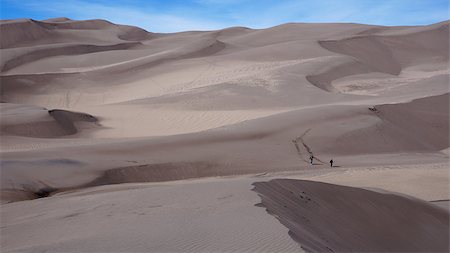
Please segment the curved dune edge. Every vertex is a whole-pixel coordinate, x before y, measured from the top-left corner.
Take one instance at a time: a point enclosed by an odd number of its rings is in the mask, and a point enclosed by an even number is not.
[[[268,213],[274,216],[285,226],[290,230],[289,234],[295,240],[300,243],[307,252],[327,252],[331,251],[346,252],[394,252],[398,251],[409,252],[448,252],[449,246],[449,213],[443,209],[431,205],[421,200],[390,194],[380,193],[363,189],[311,181],[286,179],[275,179],[268,182],[257,182],[252,185],[263,201],[260,205],[266,208]]]
[[[86,54],[98,52],[117,50],[121,50],[132,49],[141,45],[141,42],[127,42],[123,43],[120,43],[108,45],[90,45],[88,44],[84,45],[80,44],[49,47],[35,50],[21,55],[6,61],[2,65],[1,71],[5,72],[19,66],[32,62],[45,58],[57,56],[61,56]]]
[[[449,57],[449,53],[441,53],[449,51],[449,40],[448,38],[449,22],[442,22],[442,23],[431,25],[425,30],[417,28],[410,31],[405,34],[382,34],[383,30],[374,31],[368,34],[361,34],[347,38],[336,40],[319,40],[318,43],[321,47],[332,52],[350,57],[349,59],[334,67],[329,67],[318,73],[307,75],[306,78],[310,83],[321,89],[331,92],[336,92],[331,83],[337,79],[349,76],[374,72],[389,74],[398,76],[405,67],[415,65],[425,61],[432,62],[448,62]],[[430,40],[431,37],[440,38],[433,41]]]
[[[221,165],[207,162],[170,162],[172,163],[149,164],[115,168],[104,171],[101,176],[84,186],[85,187],[114,184],[145,182],[160,182],[178,180],[216,176],[223,176],[232,174]],[[238,169],[236,172],[239,173]]]
[[[79,130],[76,125],[76,122],[80,122],[97,123],[98,119],[91,115],[84,113],[68,111],[66,110],[55,109],[53,110],[49,110],[49,113],[54,119],[62,128],[66,130],[66,135],[71,135],[75,134],[80,131]]]
[[[108,169],[102,172],[98,177],[87,183],[68,187],[54,187],[41,181],[34,181],[15,189],[0,189],[0,203],[8,203],[26,200],[30,200],[50,196],[57,193],[98,186],[119,184],[134,183],[162,182],[213,177],[221,177],[241,175],[247,175],[259,172],[254,168],[244,166],[238,167],[219,163],[204,161],[187,161],[183,162],[172,162],[149,164],[137,165]],[[267,170],[268,173],[272,170]]]
[[[0,135],[29,137],[40,138],[52,138],[75,135],[81,132],[82,130],[98,126],[98,119],[91,115],[84,113],[57,109],[49,110],[44,108],[25,106],[21,106],[10,104],[2,107],[3,110],[9,110],[5,113],[3,121],[0,125]]]

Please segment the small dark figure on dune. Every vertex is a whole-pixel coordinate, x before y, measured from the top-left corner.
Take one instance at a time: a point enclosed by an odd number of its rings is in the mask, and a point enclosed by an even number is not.
[[[314,156],[312,155],[310,156],[310,160],[311,166],[313,163]]]
[[[330,163],[330,167],[333,167],[333,160],[331,158]]]

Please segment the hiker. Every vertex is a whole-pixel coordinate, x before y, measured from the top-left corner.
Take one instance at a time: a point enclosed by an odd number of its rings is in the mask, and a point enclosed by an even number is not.
[[[333,160],[331,158],[330,163],[330,167],[333,167]]]
[[[310,161],[311,165],[313,165],[313,161],[314,157],[312,154],[310,157]]]

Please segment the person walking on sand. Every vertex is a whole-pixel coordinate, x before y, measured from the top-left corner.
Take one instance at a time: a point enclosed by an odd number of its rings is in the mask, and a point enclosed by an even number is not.
[[[330,163],[330,167],[333,167],[333,160],[331,158]]]
[[[310,164],[313,165],[313,161],[314,157],[312,154],[310,157]]]

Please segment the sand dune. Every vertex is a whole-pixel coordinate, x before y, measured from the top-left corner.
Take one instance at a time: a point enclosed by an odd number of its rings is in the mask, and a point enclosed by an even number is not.
[[[315,24],[289,23],[265,29],[233,27],[216,31],[191,31],[168,34],[151,33],[139,28],[114,24],[104,20],[74,20],[58,18],[40,21],[28,19],[0,21],[1,155],[1,182],[2,220],[8,221],[2,231],[2,243],[7,251],[121,251],[260,251],[264,249],[289,252],[300,250],[299,245],[287,236],[287,229],[255,205],[259,200],[257,194],[251,191],[251,182],[281,177],[303,178],[316,173],[312,180],[362,187],[377,187],[435,201],[448,199],[442,189],[448,182],[449,114],[448,21],[426,26],[393,27],[358,24]],[[398,197],[356,189],[349,192],[357,206],[366,199],[375,205],[394,207],[390,202]],[[165,198],[169,201],[153,216],[137,216],[134,209],[156,205]],[[75,230],[58,244],[61,219]],[[216,192],[216,179],[195,179],[202,177],[228,177],[237,175]],[[419,211],[432,210],[424,203],[399,198]],[[314,183],[314,191],[348,191],[341,188]],[[206,197],[185,214],[183,210],[196,194]],[[408,248],[403,239],[391,244],[393,249],[421,250],[420,245]],[[378,249],[376,244],[349,243],[356,248]],[[122,226],[135,226],[137,232],[124,237]],[[422,245],[434,250],[431,243],[440,238],[432,236]],[[390,212],[381,218],[388,222],[399,214]],[[388,166],[418,166],[413,169],[395,170]],[[224,204],[229,195],[246,196],[241,203],[239,197]],[[123,219],[108,220],[110,209]],[[176,186],[177,190],[171,193],[161,182]],[[426,222],[418,219],[410,225],[414,229]],[[156,225],[166,225],[164,232],[151,230]],[[331,248],[343,249],[336,239],[336,244],[323,244]],[[374,167],[381,171],[378,178],[370,173]],[[316,158],[314,166],[307,160],[312,153]],[[329,168],[329,159],[335,159],[337,167]],[[364,221],[356,219],[356,227],[365,227]],[[179,194],[191,186],[190,196]],[[258,212],[251,226],[245,222]],[[110,224],[98,232],[95,228],[100,224]],[[79,200],[83,203],[78,211],[73,207]],[[47,194],[53,197],[27,201]],[[101,244],[102,240],[113,242],[108,247]],[[145,232],[150,228],[151,246]],[[235,213],[245,213],[236,222]],[[201,180],[212,182],[196,187]],[[441,229],[437,223],[429,222],[430,226]],[[175,217],[176,222],[170,224],[169,217]],[[370,209],[368,215],[375,215],[375,209]],[[326,196],[321,193],[319,197],[325,202]],[[26,242],[20,239],[36,236]],[[340,206],[331,201],[333,209]],[[42,222],[50,224],[43,230]],[[251,173],[255,178],[242,177]]]
[[[255,206],[262,201],[254,191],[251,183],[265,181],[280,177],[324,181],[346,185],[368,185],[379,188],[390,187],[389,190],[418,197],[427,200],[436,200],[448,195],[448,190],[438,194],[432,188],[436,186],[448,188],[448,176],[446,164],[439,165],[383,166],[349,169],[302,171],[260,174],[243,177],[212,178],[155,183],[107,185],[58,193],[51,197],[2,205],[2,250],[8,252],[34,252],[40,250],[46,250],[50,252],[73,251],[91,251],[95,252],[108,251],[122,252],[138,251],[203,252],[219,251],[248,252],[302,252],[301,245],[290,238],[288,229],[281,224],[261,207]],[[422,201],[407,199],[390,194],[376,202],[370,197],[371,201],[379,206],[392,205],[392,199],[403,201],[420,207],[417,212],[431,209],[433,214],[442,212],[433,209]],[[326,194],[317,199],[320,188],[306,193],[315,195],[314,200],[319,201],[329,198],[334,199],[335,194]],[[361,192],[363,197],[373,196],[370,191],[354,188],[350,193]],[[359,219],[354,223],[358,228],[367,222]],[[377,213],[376,205],[371,205],[367,209]],[[339,218],[347,217],[345,211],[342,216],[332,215],[326,217]],[[341,237],[338,242],[343,242],[349,238]],[[331,186],[333,191],[343,186]],[[401,246],[403,240],[391,246]],[[360,201],[354,204],[359,207],[364,202]],[[389,217],[390,211],[381,217]],[[330,211],[333,205],[323,211]],[[436,181],[431,175],[442,180]],[[293,194],[288,192],[287,199]],[[390,228],[390,224],[386,224],[386,229]],[[314,186],[320,184],[311,182]]]
[[[345,152],[352,153],[395,152],[404,152],[418,150],[437,151],[448,147],[449,141],[449,102],[450,98],[448,92],[447,94],[420,99],[407,103],[380,105],[375,106],[376,111],[372,113],[378,118],[377,122],[371,125],[366,128],[362,128],[348,132],[337,138],[334,144],[329,148],[331,149],[344,151],[343,147],[345,146]],[[362,145],[363,141],[370,145]]]
[[[103,46],[97,45],[64,45],[60,47],[42,48],[19,56],[15,56],[14,58],[10,60],[5,62],[2,67],[2,71],[7,71],[18,66],[44,58],[56,56],[61,55],[75,55],[91,53],[96,52],[116,50],[122,50],[127,49],[141,45],[141,43],[137,42],[131,42],[127,43],[121,43],[113,45],[107,45]]]
[[[80,21],[63,18],[58,19],[52,19],[40,21],[30,19],[8,20],[2,20],[0,24],[0,30],[4,38],[1,39],[0,49],[23,47],[29,45],[35,46],[41,44],[52,44],[68,42],[82,38],[83,35],[90,35],[87,30],[91,30],[98,33],[98,35],[104,35],[111,34],[118,40],[137,41],[149,39],[157,35],[136,27],[114,24],[105,20],[84,20]],[[90,38],[95,38],[91,34]],[[110,38],[115,38],[111,36]]]
[[[89,114],[72,112],[63,110],[49,110],[42,108],[22,105],[8,104],[2,103],[0,106],[2,112],[1,135],[7,135],[44,138],[65,136],[70,135],[74,135],[84,128],[92,128],[96,126],[97,119]]]
[[[427,30],[420,29],[416,31],[412,29],[405,33],[386,35],[374,32],[369,35],[363,35],[359,34],[353,37],[339,40],[327,40],[319,41],[320,45],[328,50],[353,57],[353,60],[331,68],[317,75],[309,76],[307,80],[321,87],[328,87],[333,80],[347,76],[371,72],[379,72],[394,75],[399,75],[403,68],[425,62],[429,63],[434,62],[439,62],[444,63],[448,62],[448,53],[441,53],[449,51],[449,22],[442,22],[444,23],[432,25],[433,29]]]
[[[49,38],[51,32],[38,24],[40,23],[30,20],[23,20],[12,20],[2,21],[0,28],[2,35],[6,38],[2,38],[0,46],[2,49],[17,45],[17,43],[23,43],[23,44],[32,42],[38,39],[45,38]]]
[[[61,196],[14,203],[2,207],[2,224],[8,228],[1,236],[2,251],[11,252],[17,251],[29,252],[44,250],[51,252],[83,252],[87,251],[96,252],[224,252],[302,252],[300,246],[287,235],[288,230],[265,213],[264,209],[253,206],[258,202],[258,196],[250,190],[251,186],[245,179],[234,181],[215,180],[192,183],[186,182],[181,184],[175,183],[148,185],[128,184],[90,188],[80,191],[66,193]],[[33,234],[35,235],[33,240],[23,240],[19,237],[27,237]],[[32,231],[41,231],[38,235]],[[45,226],[40,222],[45,222]]]
[[[289,235],[295,240],[299,241],[306,252],[323,252],[327,251],[350,252],[446,252],[449,248],[449,213],[446,211],[426,202],[416,199],[407,198],[388,193],[380,193],[367,190],[310,181],[282,179],[266,182],[260,182],[254,183],[256,192],[261,196],[263,206],[284,225],[290,229]]]

